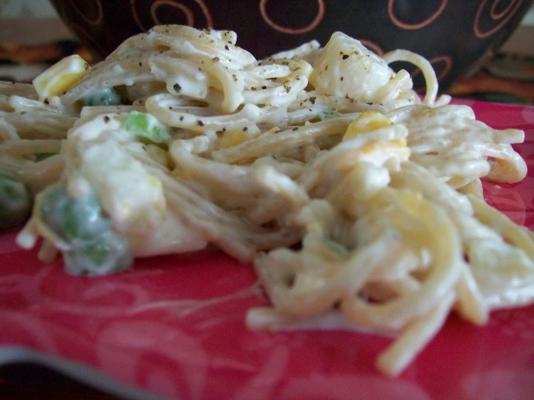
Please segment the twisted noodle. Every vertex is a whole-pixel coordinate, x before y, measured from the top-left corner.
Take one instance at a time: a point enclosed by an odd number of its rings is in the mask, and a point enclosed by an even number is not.
[[[252,262],[273,306],[249,310],[246,323],[253,329],[355,328],[399,337],[377,359],[377,368],[387,374],[398,375],[437,332],[452,309],[471,323],[484,324],[494,308],[528,304],[534,300],[534,245],[532,234],[486,204],[481,195],[481,177],[511,184],[525,178],[526,164],[510,145],[523,142],[524,132],[512,129],[497,131],[477,120],[469,106],[448,105],[448,96],[439,97],[435,73],[426,59],[403,49],[379,57],[343,33],[335,33],[323,49],[315,41],[259,61],[236,45],[236,34],[228,31],[203,31],[181,26],[159,26],[125,41],[105,60],[91,68],[76,84],[57,96],[40,98],[29,85],[0,84],[0,168],[29,184],[35,192],[59,180],[75,195],[83,192],[84,184],[93,187],[107,215],[137,257],[197,250],[211,243],[243,262]],[[140,141],[129,133],[124,121],[131,111],[149,113],[167,127],[170,139],[164,145]],[[19,237],[20,246],[33,247],[38,234],[46,238],[40,257],[49,260],[57,249],[64,251],[69,246],[40,220],[38,208]],[[412,89],[412,81],[407,71],[394,72],[387,64],[400,60],[411,62],[421,69],[428,88],[422,101]],[[122,105],[81,106],[82,100],[96,91],[113,88],[122,94]],[[55,153],[41,161],[36,153]]]

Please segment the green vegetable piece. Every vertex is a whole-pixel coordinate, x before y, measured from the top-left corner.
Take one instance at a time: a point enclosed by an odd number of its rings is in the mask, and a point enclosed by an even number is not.
[[[338,112],[333,110],[329,110],[324,112],[320,115],[320,119],[323,120],[329,119],[341,116],[342,115]]]
[[[29,190],[25,184],[5,174],[0,173],[0,230],[5,230],[16,226],[24,222],[30,214],[32,203],[32,197]]]
[[[162,124],[153,116],[147,113],[132,111],[125,117],[125,129],[142,141],[157,144],[167,144],[170,139],[169,131],[167,127]]]
[[[101,90],[93,92],[86,96],[81,99],[83,106],[103,106],[118,105],[122,103],[121,97],[115,89],[111,88],[106,88]]]
[[[46,226],[70,245],[70,250],[63,252],[67,272],[77,275],[102,275],[122,270],[131,266],[133,259],[127,240],[114,231],[111,222],[105,215],[94,192],[89,193],[82,197],[72,197],[64,186],[52,186],[39,195],[39,213],[41,220]]]
[[[35,156],[35,161],[38,162],[42,161],[57,154],[58,153],[36,153]]]
[[[128,242],[122,237],[112,231],[108,231],[101,235],[89,241],[79,244],[71,251],[65,252],[64,256],[67,272],[76,275],[103,275],[124,270],[131,266],[133,262],[133,258],[128,246]]]
[[[327,239],[323,239],[323,243],[330,252],[338,256],[343,257],[347,256],[348,252],[346,248],[344,246],[337,242]]]
[[[41,220],[54,232],[64,240],[70,243],[77,241],[84,241],[110,229],[110,222],[103,215],[95,194],[91,193],[79,199],[70,196],[64,186],[54,186],[45,190],[40,196],[41,198],[39,203]]]

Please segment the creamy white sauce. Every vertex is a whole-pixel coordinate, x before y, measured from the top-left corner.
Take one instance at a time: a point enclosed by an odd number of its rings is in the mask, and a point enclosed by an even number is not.
[[[379,96],[380,89],[386,85],[395,74],[393,70],[378,56],[366,49],[359,41],[337,31],[332,36],[313,65],[314,71],[310,78],[312,84],[318,93],[340,97],[349,96],[358,102],[373,102],[382,100]]]
[[[206,239],[201,235],[195,231],[187,227],[178,217],[171,213],[166,213],[162,223],[145,230],[142,235],[129,235],[130,246],[136,255],[140,257],[176,253],[181,253],[200,250],[206,247],[207,243]]]

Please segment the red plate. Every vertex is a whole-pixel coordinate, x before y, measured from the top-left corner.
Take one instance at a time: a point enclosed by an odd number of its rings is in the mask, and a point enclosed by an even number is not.
[[[475,327],[452,315],[442,330],[411,366],[396,380],[378,375],[373,366],[375,355],[388,344],[388,339],[362,334],[336,331],[276,333],[249,331],[244,324],[246,311],[252,306],[268,303],[256,283],[252,268],[237,262],[215,250],[186,255],[158,257],[138,261],[133,271],[102,278],[78,278],[65,275],[60,261],[50,266],[37,262],[35,252],[22,251],[14,245],[14,232],[0,236],[0,363],[16,360],[32,360],[50,365],[85,380],[134,397],[138,394],[131,388],[168,397],[195,399],[395,399],[534,399],[534,306],[493,313],[486,327]],[[527,131],[526,143],[517,147],[530,166],[529,176],[518,185],[486,185],[489,202],[505,212],[513,219],[532,228],[534,223],[534,108],[475,102],[471,104],[480,119],[497,128],[514,127]]]

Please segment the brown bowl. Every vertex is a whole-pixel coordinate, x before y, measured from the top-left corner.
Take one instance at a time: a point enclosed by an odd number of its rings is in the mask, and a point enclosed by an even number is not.
[[[527,0],[485,0],[477,1],[455,0],[378,0],[374,1],[356,0],[349,1],[317,0],[288,1],[284,0],[124,0],[105,1],[101,0],[52,0],[61,18],[98,57],[104,57],[126,38],[136,33],[145,31],[156,24],[186,24],[201,28],[231,29],[238,33],[238,44],[259,57],[296,46],[303,42],[317,38],[324,45],[333,31],[342,31],[360,40],[379,54],[395,48],[406,48],[421,54],[431,60],[443,88],[450,85],[453,81],[475,69],[493,53],[505,41],[518,25],[532,3]]]

